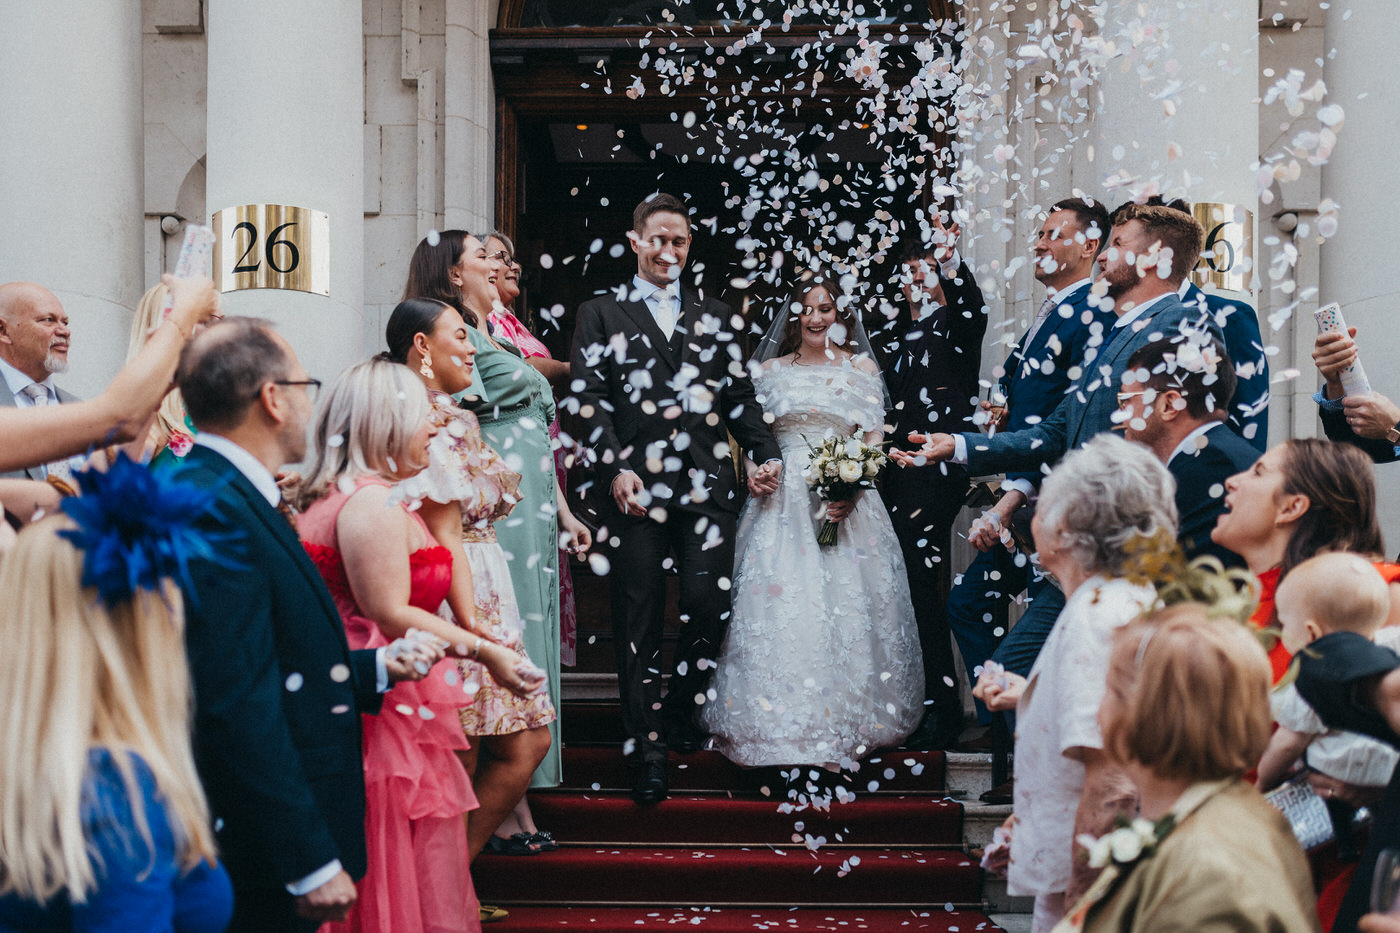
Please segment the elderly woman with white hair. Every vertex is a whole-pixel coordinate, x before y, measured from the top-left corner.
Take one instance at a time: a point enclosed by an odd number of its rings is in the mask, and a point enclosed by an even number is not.
[[[1104,694],[1113,632],[1150,608],[1156,599],[1153,587],[1126,579],[1136,544],[1152,539],[1176,540],[1177,528],[1173,478],[1146,447],[1104,433],[1066,456],[1044,482],[1032,527],[1040,565],[1063,589],[1067,602],[1027,678],[985,669],[974,692],[994,711],[1017,709],[1015,811],[1002,828],[1009,839],[1008,892],[1035,896],[1033,931],[1046,933],[1089,886],[1095,874],[1074,841],[1080,834],[1103,835],[1120,812],[1131,813],[1136,793],[1123,772],[1106,758],[1097,713]],[[989,849],[989,864],[1005,863],[1005,846]]]

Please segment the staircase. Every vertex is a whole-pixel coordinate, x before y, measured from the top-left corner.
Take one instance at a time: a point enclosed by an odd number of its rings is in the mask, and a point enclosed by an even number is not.
[[[940,752],[884,751],[861,763],[858,771],[836,774],[813,767],[741,770],[713,751],[671,756],[671,798],[654,807],[640,807],[631,802],[629,775],[623,761],[620,719],[615,700],[574,700],[563,705],[565,787],[530,794],[536,821],[561,841],[559,851],[525,858],[483,854],[472,867],[480,900],[510,908],[511,917],[496,928],[515,933],[575,928],[608,931],[663,929],[683,924],[721,933],[758,930],[809,931],[977,931],[1001,929],[985,915],[981,871],[964,849],[964,807],[946,795],[945,756]],[[1000,822],[992,813],[981,823]]]

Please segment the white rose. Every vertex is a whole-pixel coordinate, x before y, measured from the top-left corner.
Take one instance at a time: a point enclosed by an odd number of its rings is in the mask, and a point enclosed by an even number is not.
[[[850,483],[859,480],[862,474],[862,467],[857,461],[845,460],[840,463],[838,468],[838,472],[842,481]]]
[[[873,477],[877,475],[880,466],[877,460],[873,459],[866,461],[863,471],[867,477]]]
[[[827,477],[834,478],[838,476],[837,464],[828,461],[823,467],[823,472]]]
[[[1112,856],[1115,862],[1128,863],[1133,861],[1141,854],[1143,847],[1143,840],[1132,828],[1119,828],[1109,835],[1109,840]]]
[[[1088,861],[1091,868],[1101,868],[1107,865],[1110,859],[1111,850],[1109,841],[1109,837],[1096,838],[1088,834],[1081,834],[1077,839],[1080,845],[1087,849],[1089,857]]]

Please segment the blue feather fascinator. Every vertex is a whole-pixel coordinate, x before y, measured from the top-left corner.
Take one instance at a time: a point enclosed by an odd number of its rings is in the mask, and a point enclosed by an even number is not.
[[[190,561],[215,557],[215,547],[230,536],[196,527],[200,518],[211,513],[217,493],[180,481],[179,470],[154,471],[134,462],[121,451],[107,470],[88,469],[74,474],[81,495],[64,499],[60,508],[78,526],[58,533],[84,553],[81,585],[94,587],[108,609],[130,601],[138,590],[158,591],[161,579],[170,578],[188,590]]]

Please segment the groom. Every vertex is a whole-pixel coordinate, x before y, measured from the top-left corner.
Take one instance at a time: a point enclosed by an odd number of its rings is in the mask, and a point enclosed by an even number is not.
[[[748,459],[763,465],[750,472],[749,490],[757,496],[776,490],[782,466],[780,451],[756,401],[728,306],[679,285],[693,235],[686,205],[672,195],[656,194],[638,204],[628,238],[637,257],[637,275],[614,293],[585,302],[578,310],[571,361],[580,415],[588,425],[588,441],[596,451],[598,483],[606,484],[616,511],[603,516],[611,546],[611,604],[624,726],[635,744],[628,760],[635,767],[633,797],[640,803],[656,803],[667,796],[667,750],[696,751],[704,737],[695,720],[729,618],[736,518],[740,503],[737,478],[730,459],[727,429],[738,439]],[[680,577],[679,609],[682,621],[668,692],[662,699],[660,646],[664,627],[665,572],[672,554]]]

